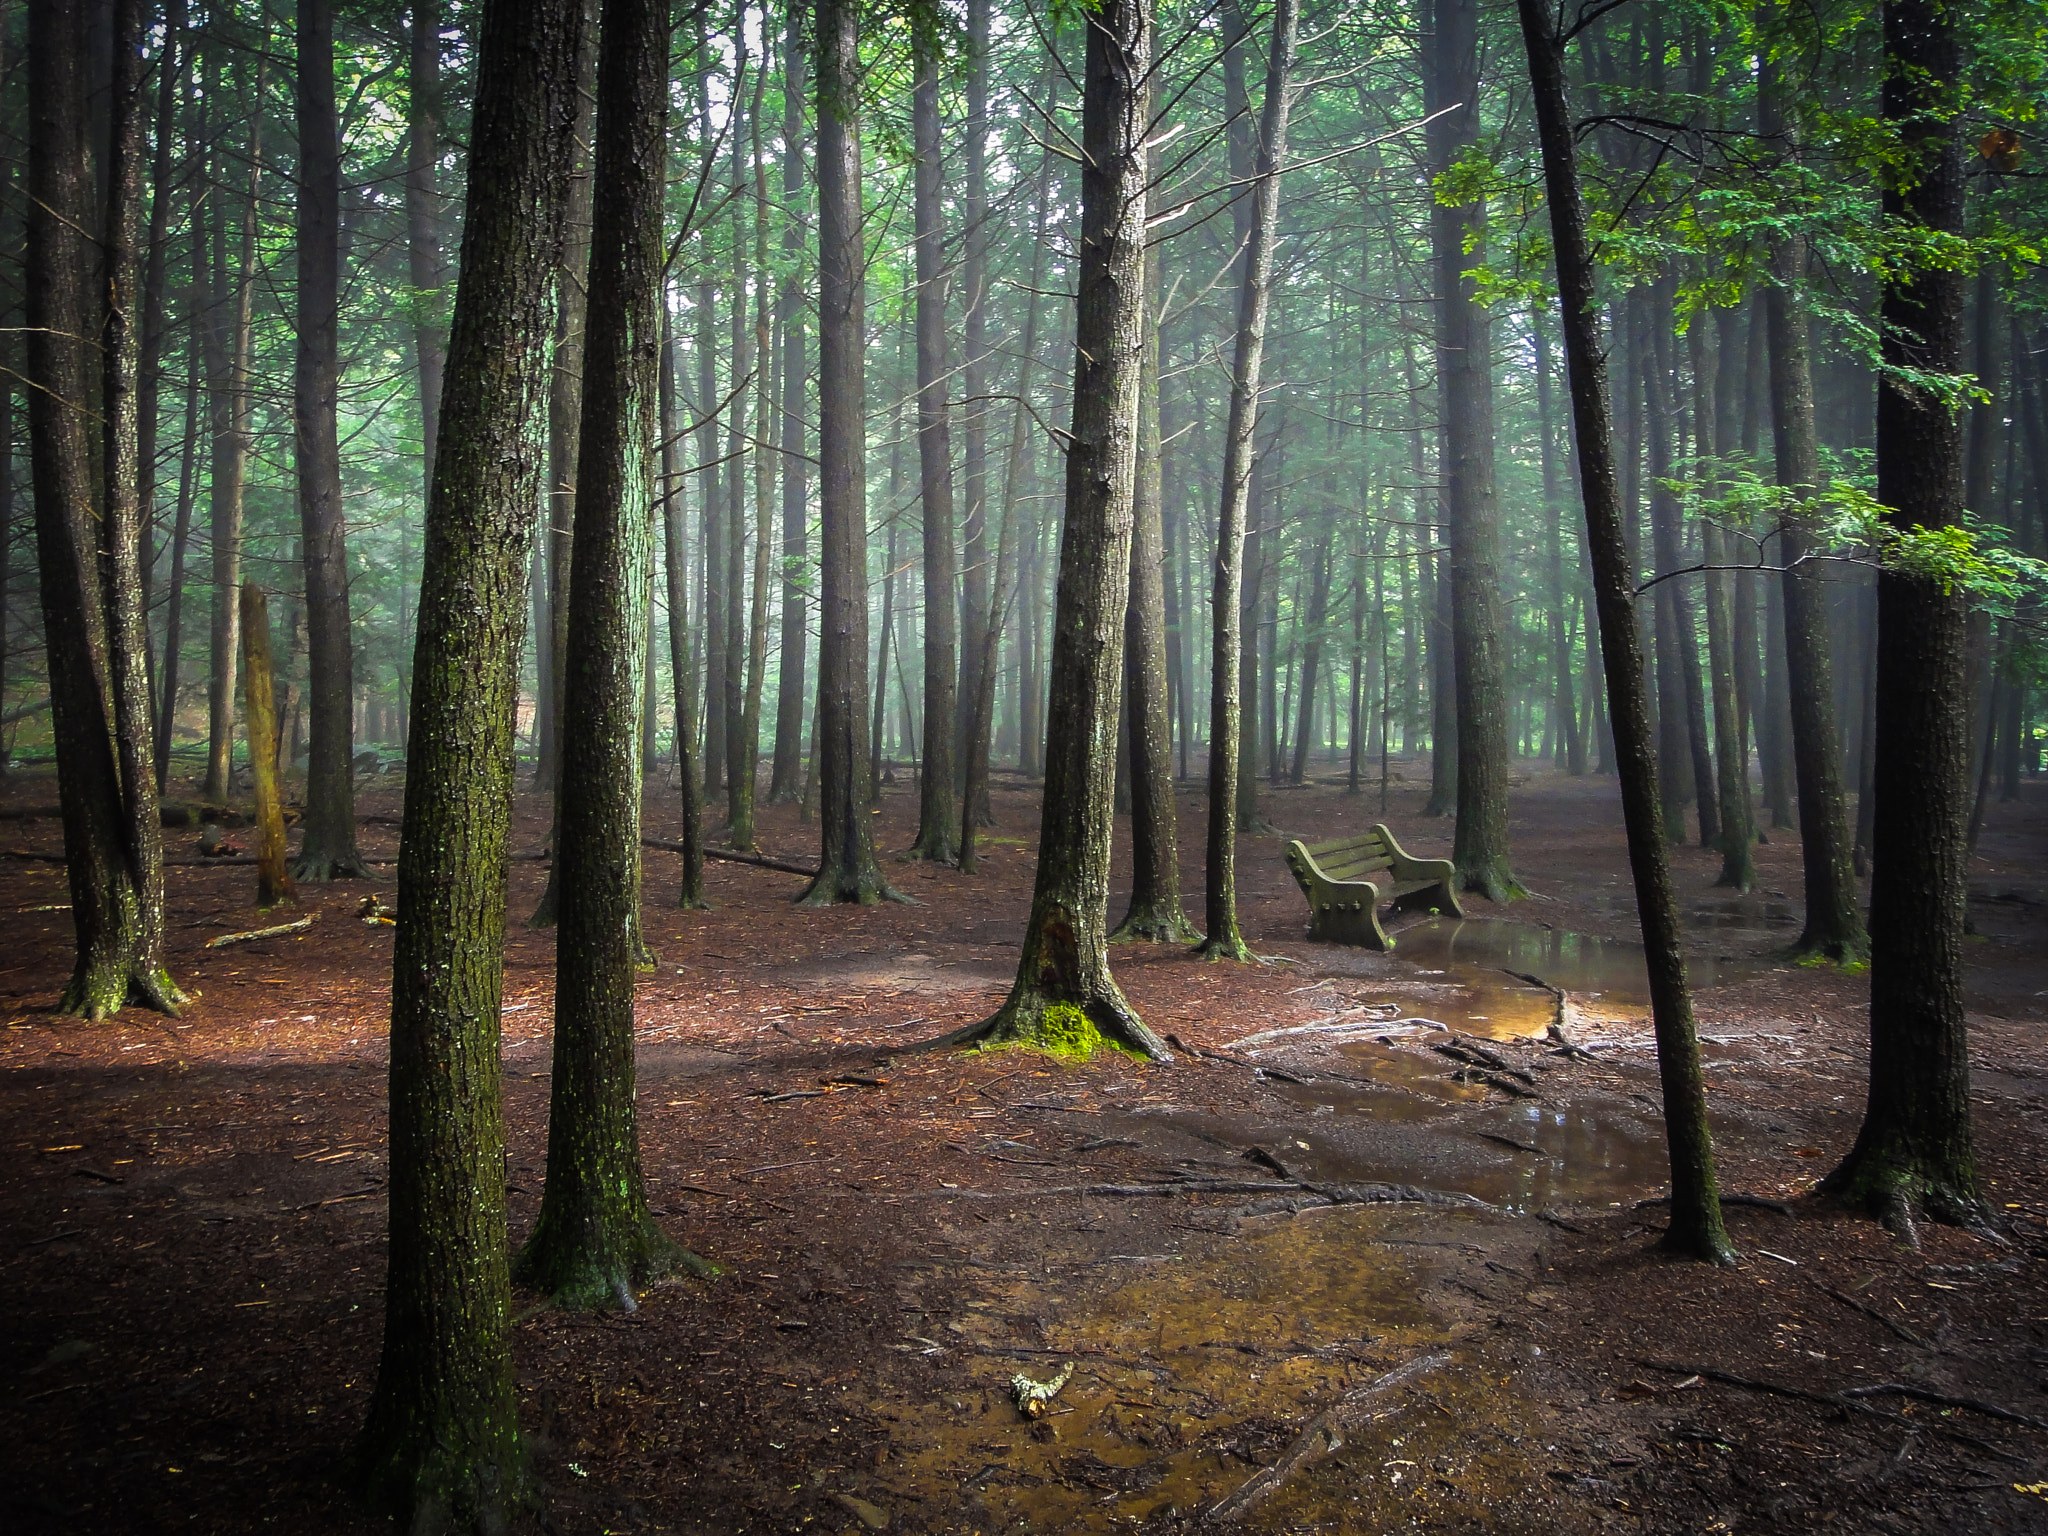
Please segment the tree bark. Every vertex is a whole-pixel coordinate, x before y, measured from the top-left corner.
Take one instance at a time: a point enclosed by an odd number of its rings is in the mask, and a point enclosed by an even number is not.
[[[1461,886],[1501,903],[1524,895],[1510,865],[1507,812],[1508,770],[1506,622],[1499,591],[1499,514],[1495,491],[1491,328],[1488,313],[1478,299],[1476,280],[1463,275],[1485,240],[1486,212],[1483,200],[1448,206],[1439,197],[1430,211],[1436,293],[1442,484],[1450,537],[1450,587],[1457,718],[1457,799],[1453,857]],[[1478,138],[1481,116],[1476,0],[1434,0],[1430,110],[1443,112],[1427,126],[1432,168],[1445,177]]]
[[[511,1358],[500,1036],[508,833],[515,771],[514,734],[529,552],[545,485],[545,366],[553,281],[560,252],[577,101],[581,0],[491,0],[482,13],[466,213],[442,422],[429,497],[413,676],[412,723],[392,979],[390,1236],[382,1358],[367,1420],[352,1453],[355,1478],[376,1504],[418,1529],[421,1518],[497,1530],[528,1492],[526,1454],[519,1435]]]
[[[1565,36],[1559,32],[1551,0],[1518,0],[1546,183],[1587,532],[1632,871],[1646,956],[1672,1172],[1672,1218],[1664,1244],[1686,1255],[1721,1265],[1734,1262],[1721,1217],[1702,1071],[1666,845],[1659,826],[1655,748],[1637,620],[1634,571],[1628,554],[1613,444],[1612,410],[1596,301],[1595,271],[1579,188],[1577,149],[1564,73]]]
[[[809,600],[808,491],[804,258],[806,201],[802,144],[806,61],[800,4],[791,4],[787,26],[783,83],[784,105],[782,181],[784,275],[778,301],[778,317],[782,338],[782,401],[778,439],[782,450],[782,609],[776,727],[770,797],[773,803],[797,802],[802,794]]]
[[[1124,643],[1126,718],[1132,812],[1132,886],[1128,909],[1109,940],[1195,943],[1200,937],[1182,909],[1168,694],[1167,623],[1160,430],[1160,290],[1158,245],[1148,245],[1146,254],[1136,479],[1133,497],[1133,526]],[[1147,184],[1156,176],[1156,150],[1147,155]]]
[[[875,857],[864,779],[869,752],[865,477],[864,284],[858,103],[858,19],[851,0],[816,0],[820,304],[821,628],[817,750],[821,837],[820,873],[798,898],[803,904],[872,903],[891,895]]]
[[[274,668],[266,596],[256,583],[246,583],[242,589],[240,623],[243,651],[244,732],[250,757],[254,792],[258,874],[257,905],[260,910],[297,901],[296,887],[287,864],[286,842],[278,777],[279,726],[273,686]]]
[[[1806,919],[1794,953],[1846,964],[1865,959],[1870,941],[1859,914],[1827,622],[1825,586],[1816,570],[1803,562],[1814,550],[1801,506],[1794,506],[1782,525],[1780,547],[1791,742],[1805,877]],[[1806,282],[1807,248],[1801,237],[1781,241],[1772,257],[1774,284],[1766,290],[1771,396],[1777,481],[1802,504],[1821,490],[1803,290]],[[1777,65],[1766,62],[1760,75],[1760,123],[1766,138],[1784,138],[1787,122]]]
[[[1865,1118],[1850,1156],[1823,1182],[1824,1192],[1876,1213],[1909,1239],[1916,1214],[1980,1225],[1986,1217],[1971,1128],[1968,1033],[1963,1001],[1969,789],[1968,603],[1964,590],[1929,573],[1893,568],[1878,577],[1879,631],[1871,912],[1871,1067]],[[1965,176],[1957,108],[1964,89],[1964,38],[1958,16],[1938,0],[1888,0],[1882,10],[1886,69],[1879,110],[1905,152],[1882,188],[1883,215],[1895,226],[1960,239],[1964,231]],[[1957,410],[1935,392],[1886,371],[1879,378],[1877,433],[1878,496],[1889,524],[1903,534],[1952,528],[1963,522],[1963,431]],[[1952,376],[1962,374],[1962,273],[1929,263],[1896,276],[1881,293],[1884,360],[1895,368]]]
[[[577,792],[561,797],[556,1003],[546,1188],[536,1225],[514,1263],[515,1276],[567,1307],[636,1309],[633,1288],[688,1261],[648,1210],[637,1137],[633,1035],[635,974],[640,962],[639,712],[652,538],[651,468],[657,403],[669,27],[665,0],[605,0],[598,72],[591,257],[566,680],[562,771]]]
[[[966,505],[961,527],[964,560],[961,572],[959,640],[963,671],[981,652],[987,631],[999,622],[1000,591],[990,580],[987,450],[988,211],[986,184],[990,0],[967,0],[967,122],[965,126],[962,256],[963,385],[968,400],[962,413],[963,439],[962,485]],[[973,701],[964,695],[958,702],[960,745],[945,761],[964,775],[965,757],[973,750],[964,733],[972,727]],[[993,824],[985,786],[963,811],[962,836],[968,819],[980,827]],[[928,600],[927,613],[946,598]]]
[[[323,882],[339,877],[370,878],[356,845],[353,800],[353,651],[337,414],[339,389],[340,147],[334,73],[332,0],[299,0],[297,16],[297,111],[300,152],[297,229],[297,348],[294,378],[294,451],[304,554],[310,705],[308,771],[301,849],[292,869],[296,879]]]
[[[1213,632],[1205,937],[1197,952],[1207,958],[1249,961],[1254,958],[1238,929],[1234,850],[1240,782],[1245,775],[1241,751],[1241,650],[1257,638],[1246,633],[1242,596],[1245,534],[1259,415],[1259,385],[1270,297],[1271,268],[1288,122],[1298,11],[1295,0],[1275,0],[1268,74],[1252,176],[1253,188],[1241,275],[1213,581],[1212,616]]]
[[[446,349],[443,289],[446,279],[442,240],[442,207],[436,179],[442,113],[440,66],[442,0],[414,0],[411,9],[406,196],[409,271],[412,287],[413,332],[421,414],[424,478],[431,485]]]
[[[915,24],[916,79],[913,93],[916,373],[924,593],[923,674],[925,728],[919,786],[919,828],[909,855],[945,864],[957,861],[955,749],[960,638],[953,595],[957,579],[948,389],[950,380],[946,325],[947,275],[942,210],[944,172],[939,107],[940,40],[936,13],[920,9]],[[967,632],[971,655],[988,618],[986,573],[962,599],[976,626]],[[970,564],[986,552],[980,517],[968,551]]]
[[[694,667],[689,637],[687,538],[682,468],[683,447],[675,382],[676,358],[667,313],[663,315],[659,394],[662,483],[660,493],[673,706],[675,722],[675,766],[683,824],[682,839],[683,865],[677,905],[685,911],[709,908],[703,890],[702,814],[696,734],[696,704],[692,682]]]
[[[1139,1019],[1110,974],[1106,939],[1114,746],[1120,701],[1144,334],[1147,77],[1152,43],[1149,0],[1103,0],[1087,27],[1082,114],[1081,214],[1075,340],[1076,357],[1049,707],[1047,773],[1033,901],[1013,990],[993,1017],[944,1038],[941,1043],[1026,1043],[1057,1053],[1085,1056],[1104,1043],[1168,1062],[1168,1047]]]

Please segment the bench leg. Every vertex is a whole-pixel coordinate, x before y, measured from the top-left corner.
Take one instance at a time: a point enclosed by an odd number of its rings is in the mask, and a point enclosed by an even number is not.
[[[1353,911],[1348,902],[1313,913],[1307,936],[1311,941],[1386,951],[1394,949],[1394,942],[1381,925],[1374,901],[1360,900]]]
[[[1450,882],[1445,881],[1410,893],[1395,900],[1392,907],[1397,911],[1438,912],[1459,918],[1467,917]]]

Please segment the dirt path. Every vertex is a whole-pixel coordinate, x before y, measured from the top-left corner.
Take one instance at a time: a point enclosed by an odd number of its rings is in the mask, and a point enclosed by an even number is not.
[[[1024,785],[998,788],[996,841],[980,875],[896,865],[915,906],[814,914],[789,907],[797,876],[714,863],[709,915],[674,911],[671,857],[649,854],[646,927],[664,962],[641,990],[640,1106],[650,1190],[675,1234],[726,1268],[720,1281],[658,1287],[632,1316],[523,1315],[516,1332],[520,1387],[551,1517],[561,1531],[1181,1531],[1275,1461],[1333,1404],[1297,1469],[1235,1523],[1253,1530],[2048,1531],[2048,1433],[1935,1398],[1968,1399],[2048,1421],[2048,1201],[2040,1194],[2048,979],[2048,801],[1997,808],[1978,869],[1972,1002],[1982,1160],[2010,1245],[1934,1230],[1918,1253],[1799,1197],[1849,1144],[1862,1106],[1861,980],[1774,960],[1798,913],[1797,847],[1782,838],[1759,852],[1766,892],[1739,900],[1712,891],[1715,858],[1680,850],[1725,1186],[1788,1205],[1731,1210],[1742,1266],[1712,1272],[1655,1251],[1663,1163],[1653,1058],[1627,940],[1634,921],[1609,783],[1535,775],[1516,791],[1516,856],[1537,900],[1407,932],[1392,957],[1312,946],[1276,838],[1243,845],[1244,929],[1271,966],[1206,967],[1158,946],[1119,951],[1117,974],[1148,1020],[1182,1049],[1176,1066],[912,1053],[908,1046],[986,1013],[1008,984],[1028,898],[1035,798]],[[0,1280],[8,1296],[0,1529],[71,1532],[365,1530],[327,1481],[375,1376],[383,1263],[384,1071],[389,935],[353,921],[359,888],[316,893],[307,935],[208,953],[207,937],[256,924],[250,869],[173,869],[174,969],[203,999],[177,1024],[129,1013],[96,1029],[47,1015],[69,959],[60,866],[2,860],[0,910],[8,914]],[[505,1031],[515,1238],[533,1219],[543,1178],[553,942],[519,929],[508,949]],[[1383,818],[1326,785],[1268,795],[1268,816],[1310,836]],[[1384,816],[1413,853],[1447,854],[1449,825],[1418,820],[1420,793],[1397,783]],[[1590,1063],[1542,1048],[1553,1000],[1503,968],[1566,988]],[[1037,1423],[1009,1403],[1012,1374],[1047,1380],[1070,1360],[1075,1373]],[[802,861],[813,840],[788,806],[764,814],[767,849]],[[907,782],[884,802],[883,845],[908,843],[916,810]],[[54,822],[7,822],[0,847],[54,851]],[[1200,799],[1182,801],[1189,890],[1199,891]],[[1448,1359],[1346,1409],[1344,1399],[1402,1364]],[[514,866],[513,912],[530,910],[545,870]],[[539,846],[545,807],[530,803],[514,845]],[[368,852],[395,852],[395,824],[369,821]],[[648,831],[672,836],[670,801],[654,795]],[[396,795],[371,788],[363,809],[388,818]]]

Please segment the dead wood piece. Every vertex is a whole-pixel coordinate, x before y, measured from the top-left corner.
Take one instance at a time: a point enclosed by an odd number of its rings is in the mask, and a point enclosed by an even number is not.
[[[1542,1148],[1533,1144],[1522,1142],[1506,1136],[1483,1131],[1474,1133],[1478,1138],[1498,1144],[1511,1149],[1540,1156],[1548,1156]]]
[[[1478,1065],[1468,1065],[1453,1076],[1459,1080],[1469,1082],[1479,1082],[1521,1099],[1536,1099],[1541,1097],[1539,1092],[1516,1081],[1507,1075]]]
[[[120,1185],[126,1182],[124,1178],[81,1164],[72,1168],[72,1173],[111,1185]]]
[[[1364,1418],[1375,1401],[1389,1392],[1449,1364],[1451,1357],[1446,1352],[1421,1356],[1387,1372],[1349,1393],[1311,1421],[1288,1449],[1272,1465],[1257,1472],[1207,1512],[1203,1519],[1212,1524],[1236,1520],[1316,1459],[1342,1447],[1345,1434]]]
[[[1571,1222],[1553,1211],[1546,1209],[1535,1212],[1536,1219],[1546,1224],[1576,1235],[1585,1235],[1585,1229]]]
[[[311,928],[318,914],[314,913],[294,922],[264,928],[225,935],[207,942],[204,948],[211,950],[225,947],[239,943],[257,941],[306,931]]]
[[[28,850],[10,849],[4,854],[7,858],[27,862],[41,862],[63,864],[67,862],[66,855],[59,853],[45,853]]]
[[[825,1096],[825,1089],[803,1089],[776,1093],[759,1095],[761,1103],[773,1104]]]
[[[1681,1376],[1692,1376],[1762,1394],[1785,1397],[1839,1410],[1871,1411],[1860,1404],[1846,1401],[1841,1394],[1822,1393],[1784,1384],[1745,1377],[1709,1366],[1676,1363],[1639,1358],[1634,1362],[1646,1368]]]
[[[820,1082],[830,1085],[844,1085],[860,1087],[881,1088],[889,1086],[890,1080],[883,1077],[849,1072],[821,1079]]]
[[[1923,1348],[1932,1347],[1928,1340],[1874,1308],[1837,1289],[1814,1282],[1816,1288],[1842,1304],[1878,1323],[1901,1340]]]
[[[1313,1079],[1300,1076],[1277,1069],[1266,1067],[1254,1067],[1254,1079],[1277,1081],[1299,1086],[1312,1086]]]
[[[776,859],[763,855],[705,845],[701,851],[704,858],[751,865],[793,874],[815,877],[819,871],[814,867]],[[686,851],[683,844],[675,841],[642,836],[642,846],[681,854]]]

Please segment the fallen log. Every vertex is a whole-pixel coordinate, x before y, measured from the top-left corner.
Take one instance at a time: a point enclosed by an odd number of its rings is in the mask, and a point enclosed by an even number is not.
[[[1394,1389],[1446,1366],[1452,1357],[1447,1353],[1434,1353],[1418,1357],[1349,1392],[1311,1421],[1291,1445],[1272,1465],[1261,1469],[1208,1511],[1203,1518],[1208,1524],[1235,1521],[1312,1462],[1343,1447],[1346,1434],[1362,1421],[1375,1401]]]
[[[217,949],[240,943],[256,941],[305,931],[311,928],[318,914],[314,913],[296,921],[260,929],[228,934],[207,942],[205,949]]]
[[[705,846],[701,851],[704,858],[751,865],[814,878],[818,872],[817,868],[736,850]],[[642,846],[681,854],[686,851],[683,844],[675,841],[642,836]]]

